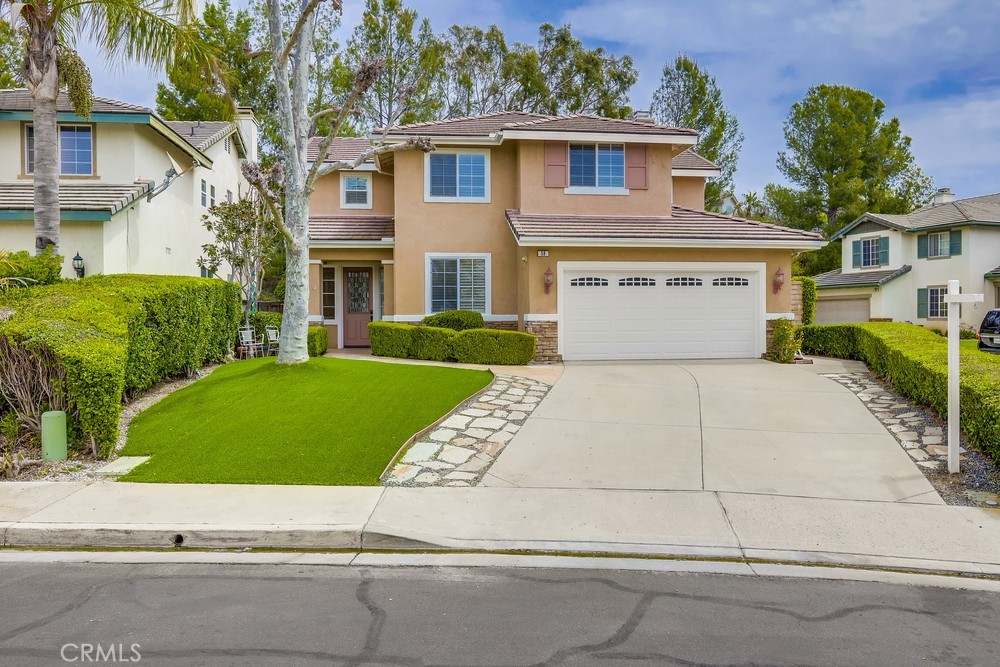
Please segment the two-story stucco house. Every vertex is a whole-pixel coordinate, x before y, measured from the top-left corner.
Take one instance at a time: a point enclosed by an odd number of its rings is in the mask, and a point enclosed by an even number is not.
[[[370,320],[417,322],[428,314],[459,308],[482,312],[488,326],[519,329],[539,336],[538,359],[646,359],[759,357],[765,350],[768,320],[791,317],[790,280],[792,254],[824,245],[818,234],[705,212],[704,180],[719,174],[716,166],[689,152],[697,138],[695,131],[634,120],[617,120],[587,115],[555,116],[508,112],[390,128],[386,141],[398,143],[417,136],[433,140],[434,152],[404,151],[386,154],[356,170],[328,175],[318,182],[310,208],[311,318],[328,326],[332,346],[367,346]],[[325,160],[358,156],[370,143],[363,139],[339,139]]]
[[[86,274],[137,273],[200,276],[197,260],[211,237],[202,224],[202,217],[214,202],[237,198],[248,189],[239,166],[244,158],[256,160],[258,127],[251,109],[241,109],[235,122],[163,121],[148,108],[97,97],[89,120],[78,117],[64,92],[58,99],[60,158],[61,253],[65,258],[63,276],[76,276],[70,261],[77,253],[84,261]],[[0,90],[0,153],[6,158],[0,162],[0,248],[13,251],[34,249],[32,172],[34,159],[31,101],[26,89]]]
[[[962,307],[961,321],[964,326],[978,328],[986,310],[1000,305],[1000,194],[956,200],[949,189],[940,189],[931,204],[904,215],[864,214],[836,233],[832,239],[842,239],[842,268],[815,277],[818,290],[816,323],[862,322],[874,319],[910,322],[934,328],[945,328],[948,308],[944,298],[949,280],[958,279],[964,292],[984,293],[984,303]]]

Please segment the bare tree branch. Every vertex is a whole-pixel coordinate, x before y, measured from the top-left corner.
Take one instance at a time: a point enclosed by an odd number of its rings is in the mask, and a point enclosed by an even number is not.
[[[280,199],[271,187],[271,182],[280,180],[280,174],[275,174],[274,167],[271,171],[265,172],[258,163],[244,162],[241,169],[244,176],[248,182],[258,193],[273,223],[284,239],[292,248],[296,248],[297,244],[291,230],[286,226],[280,207]]]
[[[281,66],[285,66],[292,51],[298,43],[299,36],[309,20],[311,16],[316,10],[322,0],[308,0],[308,2],[302,10],[292,31],[286,39],[285,46],[278,58],[278,62]],[[338,0],[332,0],[335,9],[339,10],[343,4]]]
[[[328,108],[320,111],[314,114],[310,118],[310,124],[313,128],[317,122],[323,118],[332,115],[339,114],[342,110],[339,108]]]
[[[376,156],[404,150],[419,150],[423,152],[430,152],[436,149],[428,137],[411,137],[404,142],[393,144],[382,143],[366,151],[353,160],[344,160],[328,163],[321,163],[321,167],[317,172],[317,177],[337,171],[354,169]]]

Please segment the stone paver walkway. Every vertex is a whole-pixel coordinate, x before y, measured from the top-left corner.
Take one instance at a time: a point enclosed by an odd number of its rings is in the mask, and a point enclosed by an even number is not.
[[[493,383],[482,393],[465,402],[434,430],[412,445],[404,454],[383,481],[384,485],[415,487],[438,486],[475,486],[548,392],[550,385],[529,378],[497,374]]]
[[[1000,489],[1000,470],[978,451],[967,451],[965,446],[960,447],[961,475],[954,476],[947,473],[947,443],[946,424],[930,411],[915,404],[884,386],[869,372],[822,373],[852,391],[883,424],[915,462],[942,497],[950,504],[996,506],[996,494]]]

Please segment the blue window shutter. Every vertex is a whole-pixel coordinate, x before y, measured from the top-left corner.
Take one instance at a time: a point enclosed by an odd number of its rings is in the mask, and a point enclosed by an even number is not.
[[[853,268],[861,268],[861,240],[856,240],[852,242],[852,251],[853,263],[852,261]]]
[[[917,237],[917,258],[928,258],[928,236],[924,234]]]
[[[889,263],[889,237],[884,236],[879,239],[879,264],[886,267]]]
[[[928,318],[928,288],[919,288],[917,291],[917,318]]]
[[[950,255],[961,255],[962,251],[962,234],[961,230],[952,230],[950,233]]]

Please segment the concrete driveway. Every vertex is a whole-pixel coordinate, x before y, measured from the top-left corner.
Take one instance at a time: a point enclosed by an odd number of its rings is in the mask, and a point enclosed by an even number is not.
[[[903,449],[853,393],[807,366],[779,365],[763,361],[567,363],[562,377],[492,466],[482,484],[486,486],[670,490],[706,490],[826,498],[944,504],[940,497]]]

